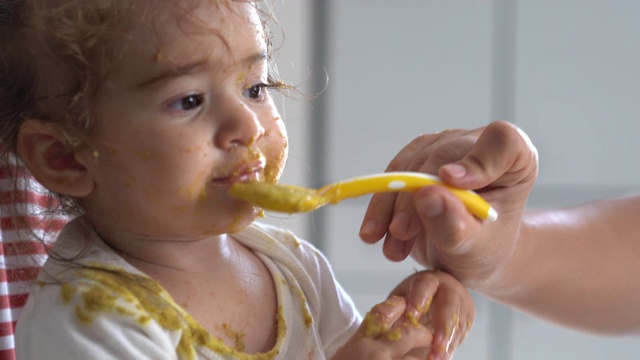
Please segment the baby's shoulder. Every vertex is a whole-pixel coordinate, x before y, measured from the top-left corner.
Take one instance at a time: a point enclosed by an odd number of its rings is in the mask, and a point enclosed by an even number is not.
[[[176,312],[174,306],[168,301],[169,297],[165,291],[156,281],[143,275],[131,273],[115,267],[79,266],[57,274],[55,277],[50,276],[42,279],[36,284],[30,297],[34,297],[35,306],[57,308],[71,312],[82,323],[92,323],[95,319],[112,316],[128,317],[137,322],[143,323],[150,320],[153,313],[166,313],[171,311]]]
[[[29,352],[33,344],[55,346],[64,353],[81,354],[99,350],[107,355],[98,358],[123,358],[122,353],[139,354],[130,358],[141,358],[147,352],[169,353],[174,351],[185,325],[185,316],[164,294],[163,290],[152,280],[139,275],[111,269],[79,267],[58,275],[56,280],[50,277],[46,280],[41,280],[35,285],[21,314],[16,332],[18,346],[24,354]],[[104,340],[106,335],[111,339],[98,349],[94,349],[96,339]]]

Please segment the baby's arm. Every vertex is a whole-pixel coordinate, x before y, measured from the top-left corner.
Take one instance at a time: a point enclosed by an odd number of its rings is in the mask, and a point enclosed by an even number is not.
[[[367,314],[358,331],[338,352],[332,359],[352,359],[357,358],[377,360],[404,359],[450,359],[456,349],[465,337],[475,318],[475,308],[471,297],[467,290],[450,275],[437,271],[424,271],[413,274],[398,285],[392,292],[386,301],[375,306]]]

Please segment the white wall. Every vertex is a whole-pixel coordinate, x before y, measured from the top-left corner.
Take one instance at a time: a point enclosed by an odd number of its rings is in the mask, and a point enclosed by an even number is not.
[[[287,38],[285,44],[296,67],[293,73],[318,75],[318,64],[325,67],[330,80],[324,97],[327,107],[287,112],[293,151],[289,181],[299,185],[330,182],[352,176],[381,171],[400,148],[420,133],[455,127],[477,127],[497,118],[506,118],[524,128],[540,151],[540,177],[530,200],[530,207],[560,206],[640,191],[640,166],[634,156],[640,152],[636,134],[640,133],[640,44],[640,2],[619,0],[323,0],[328,12],[325,35],[329,46],[326,53],[318,54],[304,41],[311,39],[311,0],[283,0],[279,13]],[[640,339],[594,337],[560,328],[505,308],[477,294],[478,320],[455,359],[494,360],[565,359],[636,359],[640,353]],[[333,263],[338,277],[363,312],[386,296],[389,290],[417,266],[410,261],[398,264],[385,261],[379,246],[363,245],[357,235],[367,199],[350,200],[305,217],[274,218],[284,226],[300,223],[305,235],[317,241]],[[320,110],[323,133],[311,133],[311,125],[301,117],[315,115],[307,110]],[[319,155],[299,150],[316,135],[324,139]],[[324,158],[324,163],[314,162],[312,154]],[[315,61],[326,57],[326,63]]]

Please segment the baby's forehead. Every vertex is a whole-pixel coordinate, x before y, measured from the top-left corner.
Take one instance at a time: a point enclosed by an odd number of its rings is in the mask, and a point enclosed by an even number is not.
[[[138,64],[164,62],[183,62],[181,57],[198,57],[211,51],[223,52],[230,49],[230,44],[237,48],[237,44],[248,41],[263,29],[254,3],[250,1],[212,0],[31,0],[33,4],[35,29],[41,40],[31,45],[40,62],[52,62],[57,68],[63,63],[72,74],[59,81],[51,78],[51,71],[42,75],[41,80],[47,83],[62,83],[91,81],[87,89],[99,87],[109,77],[131,65],[133,60]],[[48,95],[68,92],[77,85],[65,84],[62,89],[44,90]],[[43,44],[44,51],[39,50],[36,43]],[[127,76],[128,69],[118,75]],[[40,65],[40,69],[51,68]]]
[[[122,36],[123,41],[133,43],[135,47],[154,48],[162,48],[168,45],[186,43],[196,46],[200,43],[210,43],[218,41],[226,47],[244,36],[255,36],[257,32],[264,36],[262,24],[255,6],[250,1],[197,0],[175,1],[158,2],[158,6],[151,7],[147,4],[135,5],[137,15],[133,15],[130,22],[124,30],[124,34],[115,34],[115,36]]]
[[[69,36],[92,38],[90,37],[111,35],[125,40],[134,29],[143,29],[160,34],[172,25],[178,24],[178,29],[187,32],[204,32],[214,30],[222,24],[231,16],[243,16],[247,4],[256,5],[251,1],[215,0],[29,0],[32,18],[36,32],[50,30],[50,35],[64,39]]]
[[[120,46],[124,56],[142,56],[145,61],[177,63],[184,63],[183,58],[199,58],[213,56],[232,63],[238,51],[256,44],[256,39],[264,39],[264,30],[254,7],[243,1],[232,3],[237,5],[220,6],[217,1],[203,0],[191,0],[200,5],[196,8],[183,9],[181,4],[179,12],[174,5],[167,3],[144,13],[141,21],[135,21],[127,30],[121,43],[116,42],[115,47]],[[255,52],[260,50],[254,49],[248,51]]]

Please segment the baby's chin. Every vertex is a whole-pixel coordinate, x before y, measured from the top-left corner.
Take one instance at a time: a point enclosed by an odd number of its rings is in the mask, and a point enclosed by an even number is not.
[[[230,223],[225,227],[226,229],[222,232],[229,233],[235,233],[240,231],[251,225],[253,222],[259,218],[264,218],[264,213],[261,209],[249,204],[245,204],[247,205],[236,211],[231,219]]]

